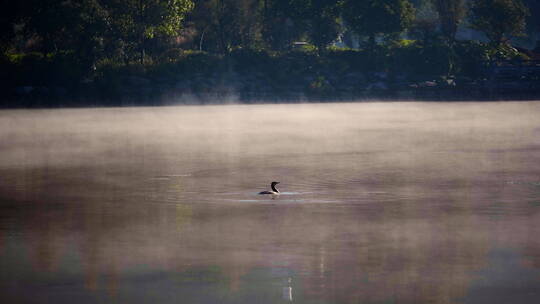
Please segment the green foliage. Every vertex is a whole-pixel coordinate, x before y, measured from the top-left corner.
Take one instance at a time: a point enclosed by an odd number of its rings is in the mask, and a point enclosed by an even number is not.
[[[78,59],[73,52],[50,53],[45,55],[39,52],[32,52],[25,54],[13,54],[8,57],[9,63],[12,69],[10,80],[14,85],[21,86],[73,86],[77,84],[78,79],[81,79],[86,73],[85,69],[78,61]]]
[[[267,45],[276,50],[284,50],[290,48],[293,42],[297,41],[303,37],[313,44],[321,52],[325,49],[328,44],[337,39],[342,27],[340,22],[341,4],[343,2],[336,0],[266,0],[263,9],[263,19],[262,38],[266,41]]]
[[[178,61],[181,60],[184,54],[184,50],[177,48],[170,48],[162,53],[159,58],[159,62],[162,63],[173,63]]]
[[[521,0],[473,0],[470,9],[470,20],[471,28],[475,29],[484,33],[493,44],[497,46],[501,44],[513,36],[523,35],[525,28],[526,17],[530,13]]]
[[[227,53],[236,48],[241,47],[252,47],[256,45],[260,34],[260,25],[258,21],[260,17],[259,8],[260,2],[255,0],[199,0],[196,4],[195,8],[190,18],[194,25],[196,33],[197,45],[198,49],[212,52]]]
[[[209,74],[216,70],[223,69],[225,64],[222,60],[223,56],[218,55],[200,51],[185,51],[183,57],[181,60],[177,62],[177,66],[181,72],[186,73],[191,73],[196,72],[200,74]]]
[[[431,0],[438,13],[439,17],[439,21],[441,26],[441,30],[445,37],[450,43],[454,41],[458,26],[461,22],[465,16],[465,9],[464,0]]]
[[[420,5],[416,10],[416,14],[415,19],[408,32],[409,37],[419,40],[422,44],[426,45],[432,43],[437,39],[438,33],[437,29],[439,21],[438,15],[433,4],[432,0],[423,0]]]
[[[395,41],[392,43],[392,47],[402,48],[411,46],[415,44],[417,42],[414,40],[406,39],[403,39]]]
[[[482,76],[482,67],[490,60],[489,53],[489,46],[484,43],[476,41],[457,41],[453,46],[456,55],[455,68],[454,74],[469,77],[475,79]]]
[[[404,73],[410,76],[408,77],[431,78],[442,76],[458,75],[473,78],[479,78],[482,74],[482,66],[486,64],[489,60],[495,59],[493,56],[493,50],[487,44],[475,41],[457,41],[451,45],[445,40],[437,40],[432,43],[425,45],[418,41],[414,42],[407,41],[392,45],[392,59],[394,62],[393,69],[395,73]],[[510,59],[510,57],[506,57],[503,59]]]
[[[257,71],[261,69],[267,69],[272,63],[272,57],[269,52],[259,49],[250,49],[241,48],[234,50],[229,54],[229,58],[233,60],[235,70],[240,72],[253,71]]]
[[[291,47],[292,43],[299,40],[304,33],[304,27],[300,24],[298,22],[296,10],[294,6],[296,2],[285,0],[265,0],[263,5],[262,12],[261,37],[267,47],[271,49],[280,51],[287,50]]]
[[[330,49],[326,56],[333,65],[338,67],[342,66],[340,69],[343,73],[348,72],[361,71],[365,70],[369,63],[369,58],[364,51],[352,49]]]
[[[313,53],[317,52],[317,48],[315,45],[308,43],[302,43],[304,44],[294,45],[292,47],[292,51],[297,51],[302,52]]]
[[[0,56],[4,55],[6,51],[8,51],[16,35],[15,24],[19,22],[23,11],[21,7],[21,3],[17,1],[3,1],[2,4],[2,8],[0,11]]]
[[[120,48],[126,60],[132,59],[136,53],[138,55],[140,63],[144,63],[145,55],[146,51],[149,47],[152,39],[167,39],[175,36],[180,33],[182,22],[185,16],[193,7],[193,2],[190,0],[113,0],[106,2],[105,6],[109,14],[112,34],[110,38],[118,40],[117,47]]]
[[[293,0],[290,2],[292,5],[292,9],[290,15],[296,23],[305,28],[310,41],[315,45],[320,52],[324,50],[327,45],[336,39],[341,30],[341,26],[339,22],[340,8],[341,2],[334,0]]]
[[[410,26],[414,18],[414,8],[410,2],[406,0],[367,0],[363,1],[351,0],[345,0],[343,8],[343,16],[346,22],[355,32],[361,36],[366,36],[370,38],[370,42],[372,49],[374,45],[376,37],[382,34],[392,34],[401,32]]]
[[[501,44],[494,47],[487,48],[486,55],[487,59],[492,61],[505,60],[517,60],[528,59],[526,56],[511,46],[507,44]]]
[[[333,93],[334,89],[327,79],[323,76],[319,74],[308,86],[308,94],[315,96],[322,97],[326,97]]]
[[[73,52],[79,62],[89,68],[101,54],[103,50],[103,37],[107,30],[107,14],[103,8],[97,0],[66,1],[58,0],[29,0],[25,8],[24,15],[19,22],[19,27],[23,28],[25,34],[35,40],[36,49],[44,53],[60,53]]]
[[[538,37],[538,33],[540,30],[540,1],[536,0],[523,0],[524,4],[528,9],[530,13],[526,21],[526,36],[524,36],[523,40],[530,43],[531,47],[536,47],[537,42],[540,47],[540,40]]]
[[[278,94],[290,90],[299,90],[313,97],[334,96],[342,91],[357,92],[382,79],[389,84],[397,79],[422,80],[453,76],[481,77],[482,64],[489,61],[526,59],[506,41],[523,33],[528,12],[522,1],[526,2],[533,13],[527,31],[534,35],[539,5],[531,0],[240,0],[29,0],[6,3],[0,13],[0,79],[13,93],[16,86],[32,86],[44,92],[53,91],[55,87],[69,88],[100,97],[114,98],[156,96],[168,90],[175,92],[212,92],[215,88],[231,86]],[[485,33],[492,43],[486,44],[475,41],[457,41],[453,38],[465,12],[464,2],[470,2],[470,26]],[[360,39],[362,49],[343,49],[330,45],[340,36],[350,46]],[[411,2],[418,5],[416,11]]]
[[[390,66],[395,73],[403,73],[420,78],[428,76],[432,77],[436,75],[448,75],[452,70],[455,57],[453,50],[447,43],[440,40],[428,45],[423,45],[417,42],[413,43],[408,42],[404,43],[394,44],[391,50],[391,60],[394,64]]]

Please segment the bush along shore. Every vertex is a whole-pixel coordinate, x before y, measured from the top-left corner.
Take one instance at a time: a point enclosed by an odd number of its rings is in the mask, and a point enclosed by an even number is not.
[[[369,51],[346,49],[329,49],[323,53],[307,48],[278,53],[251,49],[237,49],[224,55],[195,51],[172,50],[157,60],[143,64],[127,64],[104,60],[89,67],[74,59],[69,53],[52,55],[37,53],[6,57],[0,62],[2,83],[1,107],[109,106],[229,103],[331,101],[383,99],[394,100],[493,100],[539,99],[540,95],[540,62],[531,60],[529,56],[507,46],[504,56],[491,56],[488,48],[481,43],[469,41],[459,42],[451,48],[441,45],[427,48],[410,41],[400,41],[389,47],[382,47]]]
[[[166,0],[108,1],[96,0],[74,1],[55,0],[37,1],[8,1],[0,14],[0,107],[28,107],[150,105],[193,103],[330,101],[375,99],[404,100],[469,100],[534,99],[538,98],[538,63],[540,56],[539,26],[540,5],[535,0],[466,0],[446,1],[424,0],[343,0],[337,1],[291,0]]]

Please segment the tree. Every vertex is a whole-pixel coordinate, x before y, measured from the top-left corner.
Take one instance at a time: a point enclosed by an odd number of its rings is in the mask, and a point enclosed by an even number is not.
[[[6,1],[2,3],[0,13],[0,56],[4,54],[12,45],[13,40],[15,37],[15,27],[16,23],[20,21],[21,15],[21,4],[16,1]]]
[[[91,66],[99,55],[103,46],[103,39],[107,31],[107,13],[97,0],[64,1],[60,0],[28,0],[21,12],[22,16],[20,21],[26,35],[38,41],[38,50],[43,53],[56,55],[61,53],[68,54],[77,60],[79,64],[87,68]]]
[[[432,0],[433,3],[438,14],[442,32],[446,39],[451,43],[455,42],[455,37],[459,23],[462,21],[465,15],[465,11],[464,0]]]
[[[526,24],[526,19],[529,13],[528,9],[524,5],[521,0],[474,0],[471,4],[469,17],[471,28],[483,32],[494,46],[499,46],[513,36],[518,36],[523,34]]]
[[[263,0],[263,7],[262,30],[261,29],[262,38],[266,45],[272,49],[277,50],[284,50],[290,48],[291,44],[299,39],[305,32],[305,27],[299,19],[298,6],[299,2],[288,0]]]
[[[201,50],[212,51],[222,53],[227,53],[236,48],[254,47],[260,40],[261,26],[260,18],[261,12],[260,7],[262,3],[258,0],[196,0],[195,8],[189,16],[190,25],[194,32],[195,42],[196,47]]]
[[[354,0],[345,0],[343,8],[343,16],[347,25],[351,27],[353,31],[362,36],[367,36],[369,39],[369,43],[372,50],[375,46],[376,42],[376,37],[383,34],[392,34],[399,33],[410,26],[414,18],[414,9],[411,3],[407,0],[366,0],[362,1]]]
[[[415,19],[408,32],[411,37],[420,41],[424,46],[433,43],[437,40],[438,36],[437,32],[438,20],[438,15],[434,7],[432,0],[424,0],[417,4],[416,14]]]
[[[186,15],[193,7],[193,2],[190,0],[110,0],[105,2],[110,15],[110,20],[114,37],[118,39],[125,49],[126,55],[137,53],[141,64],[143,64],[145,58],[146,50],[151,39],[164,38],[171,38],[177,36],[182,28],[182,23]]]
[[[526,22],[526,33],[528,37],[533,44],[536,48],[540,49],[540,1],[536,0],[524,0],[524,4],[526,5],[529,10],[530,14]]]
[[[310,42],[314,44],[320,52],[330,43],[337,38],[341,30],[341,25],[339,21],[341,1],[337,0],[265,0],[263,8],[263,37],[268,44],[275,48],[280,49],[289,47],[294,40],[303,37],[308,38]]]
[[[25,29],[28,35],[36,35],[42,40],[41,47],[41,51],[45,53],[54,53],[60,51],[69,51],[79,47],[78,43],[93,36],[103,35],[105,31],[105,23],[106,13],[97,0],[66,1],[58,0],[30,0],[25,7],[23,21]]]
[[[318,51],[322,52],[326,46],[337,38],[341,28],[338,18],[340,13],[340,1],[334,0],[291,0],[292,5],[291,16],[306,32],[311,42],[316,46]]]

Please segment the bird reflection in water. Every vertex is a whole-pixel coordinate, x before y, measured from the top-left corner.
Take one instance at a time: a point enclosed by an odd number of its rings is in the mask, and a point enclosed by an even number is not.
[[[287,282],[287,286],[283,287],[282,292],[282,298],[287,301],[291,301],[292,303],[292,291],[291,282],[291,278],[288,278]]]

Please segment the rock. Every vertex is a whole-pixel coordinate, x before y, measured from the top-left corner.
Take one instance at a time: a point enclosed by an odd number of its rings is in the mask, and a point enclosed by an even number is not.
[[[444,79],[444,84],[449,87],[455,87],[456,85],[456,83],[454,79],[446,79],[445,81]]]
[[[435,81],[422,81],[424,82],[414,83],[416,84],[411,84],[410,87],[415,88],[422,88],[431,87],[435,87],[437,86],[437,82]]]

